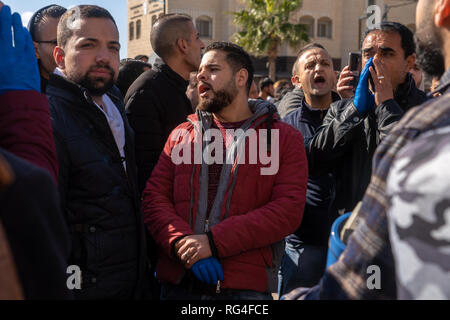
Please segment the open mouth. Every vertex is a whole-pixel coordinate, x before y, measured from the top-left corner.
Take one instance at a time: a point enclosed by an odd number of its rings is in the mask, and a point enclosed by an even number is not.
[[[199,84],[198,88],[198,92],[200,96],[203,96],[207,94],[211,89],[208,85],[204,84]]]
[[[325,83],[325,78],[322,76],[316,76],[314,79],[314,83],[317,84],[321,84]]]

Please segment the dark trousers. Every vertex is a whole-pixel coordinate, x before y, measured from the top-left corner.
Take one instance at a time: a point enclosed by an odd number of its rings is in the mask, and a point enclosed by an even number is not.
[[[279,297],[299,287],[312,287],[318,284],[325,271],[327,254],[327,246],[321,246],[311,245],[300,243],[291,243],[290,241],[286,241],[285,253],[283,257],[278,275],[278,291]]]

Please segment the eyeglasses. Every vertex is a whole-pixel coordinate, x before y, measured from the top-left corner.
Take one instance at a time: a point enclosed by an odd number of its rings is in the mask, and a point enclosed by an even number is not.
[[[40,43],[47,43],[52,44],[56,46],[57,44],[57,40],[55,39],[56,40],[41,41],[35,41],[33,42]]]

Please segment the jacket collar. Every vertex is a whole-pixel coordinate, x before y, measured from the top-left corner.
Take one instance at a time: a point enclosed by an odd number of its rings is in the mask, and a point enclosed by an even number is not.
[[[430,94],[433,94],[438,92],[442,94],[443,94],[449,89],[450,83],[450,67],[442,76],[439,81],[440,82],[439,86],[435,89],[435,91]]]
[[[66,78],[53,73],[52,73],[48,82],[46,94],[52,96],[57,96],[71,100],[74,102],[79,101],[79,102],[86,101],[93,104],[93,100],[87,89],[72,81]],[[117,89],[114,87],[106,93],[111,99],[114,103],[117,106],[121,104],[121,99],[116,91]]]
[[[405,81],[397,87],[397,89],[394,94],[394,100],[403,108],[401,109],[407,110],[411,107],[417,104],[418,93],[420,90],[416,87],[414,79],[410,73],[407,74]]]
[[[409,73],[408,72],[406,78],[404,82],[398,86],[394,94],[394,100],[399,101],[406,98],[410,95],[412,89],[416,87],[415,84],[414,80],[411,74]]]
[[[175,85],[175,86],[183,92],[186,92],[189,82],[183,78],[166,64],[162,63],[163,64],[158,64],[154,66],[154,68],[157,72],[161,72],[167,76]]]
[[[311,120],[312,117],[322,117],[327,112],[329,108],[323,109],[314,109],[309,106],[306,101],[305,97],[303,97],[302,100],[301,107],[299,110],[300,113],[299,117],[299,121],[305,120],[307,121]],[[332,103],[341,99],[340,97],[336,92],[332,91]]]

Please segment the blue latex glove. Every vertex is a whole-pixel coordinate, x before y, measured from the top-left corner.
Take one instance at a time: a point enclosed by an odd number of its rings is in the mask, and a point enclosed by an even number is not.
[[[208,258],[204,259],[198,261],[193,265],[191,269],[195,276],[201,281],[209,284],[216,285],[219,280],[223,282],[223,274],[222,267],[218,260],[212,256]]]
[[[10,91],[17,90],[35,90],[40,92],[40,77],[38,65],[34,50],[32,39],[27,29],[23,27],[20,15],[17,12],[12,15],[9,6],[3,6],[0,12],[0,94]],[[13,27],[14,33],[14,45],[13,47],[11,26]]]
[[[369,67],[373,65],[373,56],[366,64],[362,72],[360,77],[359,82],[355,91],[355,96],[353,102],[359,113],[363,115],[373,106],[375,102],[373,94],[369,90],[369,80],[370,72]]]

